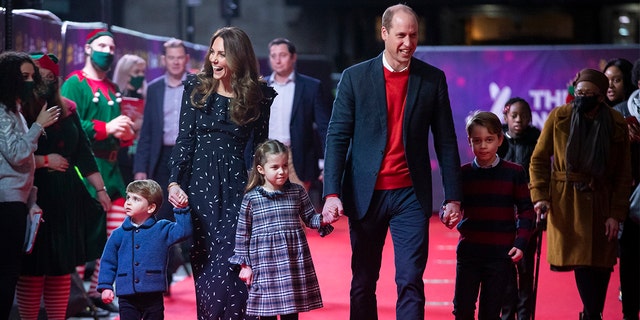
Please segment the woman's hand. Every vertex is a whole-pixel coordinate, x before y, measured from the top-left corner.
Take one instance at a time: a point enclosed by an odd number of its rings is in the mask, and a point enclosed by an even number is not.
[[[611,241],[617,239],[619,225],[618,221],[613,218],[608,218],[605,222],[605,235],[609,241]]]
[[[536,213],[536,225],[540,223],[540,221],[546,219],[546,216],[549,211],[548,210],[550,207],[550,202],[546,200],[539,200],[541,201],[537,201],[534,205],[534,210]]]
[[[44,128],[48,127],[53,124],[59,119],[61,110],[59,106],[54,106],[48,109],[46,108],[47,104],[45,103],[37,117],[36,122]]]
[[[178,208],[183,208],[189,205],[188,197],[186,194],[178,184],[174,184],[169,186],[169,194],[168,199],[171,204],[175,207]]]
[[[100,191],[102,192],[97,192],[97,197],[102,207],[105,211],[106,212],[110,210],[112,205],[112,202],[107,192],[104,192]]]
[[[56,153],[53,153],[46,155],[48,159],[48,168],[52,170],[63,172],[64,172],[69,168],[69,164],[68,160],[64,157]]]

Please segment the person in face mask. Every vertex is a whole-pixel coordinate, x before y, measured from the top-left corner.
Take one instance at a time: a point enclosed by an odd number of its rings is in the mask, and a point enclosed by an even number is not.
[[[583,69],[577,75],[573,84],[575,88],[575,99],[571,102],[553,109],[548,116],[531,158],[530,171],[530,185],[531,197],[538,216],[547,208],[547,259],[553,271],[573,271],[583,306],[579,319],[601,319],[610,276],[617,259],[617,237],[619,224],[627,215],[631,182],[630,148],[626,121],[620,113],[607,105],[605,101],[609,81],[602,72],[592,69]]]
[[[146,85],[145,76],[147,63],[142,57],[132,54],[124,54],[118,61],[114,70],[113,80],[118,86],[121,91],[123,97],[132,97],[142,99],[144,99],[146,95]]]
[[[60,110],[56,107],[41,107],[34,120],[29,126],[20,111],[23,107],[24,97],[35,92],[27,87],[29,83],[40,82],[34,63],[26,53],[10,51],[6,51],[0,54],[0,212],[2,212],[2,224],[0,224],[0,251],[2,255],[0,262],[0,319],[9,319],[12,307],[16,285],[19,276],[24,255],[23,246],[26,229],[26,217],[29,212],[31,204],[28,200],[32,191],[34,170],[36,165],[33,153],[38,146],[38,140],[46,128],[56,123],[60,115]]]
[[[139,56],[132,54],[124,54],[118,61],[114,70],[113,80],[121,91],[123,99],[121,106],[121,111],[130,116],[134,123],[133,129],[138,133],[142,125],[142,113],[137,111],[139,106],[143,106],[146,95],[147,85],[145,79],[146,65],[146,61]],[[134,180],[133,167],[134,158],[138,139],[136,133],[136,137],[132,146],[120,148],[118,155],[118,161],[123,180],[127,184]]]
[[[103,189],[97,189],[85,180],[85,184],[93,196],[105,191],[112,200],[111,208],[106,212],[107,236],[120,225],[126,216],[124,208],[125,185],[118,164],[117,155],[120,148],[132,145],[135,135],[131,118],[121,113],[121,106],[122,96],[118,90],[118,86],[107,77],[107,72],[110,68],[113,61],[113,56],[116,47],[113,34],[105,29],[97,29],[88,34],[84,50],[86,58],[84,67],[80,70],[73,71],[61,87],[61,92],[63,96],[76,102],[81,124],[89,141],[105,185]],[[94,270],[90,287],[88,293],[98,307],[116,313],[119,309],[113,304],[104,304],[101,299],[101,295],[96,291],[99,266],[99,260]]]
[[[99,203],[95,201],[86,189],[75,168],[80,172],[96,190],[105,185],[91,151],[91,147],[81,126],[74,102],[59,95],[59,70],[56,55],[39,53],[30,54],[46,87],[37,99],[36,105],[23,105],[22,111],[28,124],[34,121],[35,112],[45,103],[49,106],[59,106],[61,111],[59,120],[56,124],[45,129],[46,135],[40,137],[35,155],[36,170],[34,176],[34,184],[38,189],[38,204],[46,214],[46,227],[40,228],[32,252],[24,257],[16,294],[21,320],[37,319],[42,296],[48,319],[66,319],[66,313],[71,284],[71,276],[77,265],[84,264],[87,260],[100,258],[106,238],[106,227],[100,224],[101,228],[96,228],[94,221],[105,220],[105,210],[109,209],[111,201],[105,192],[97,193]]]

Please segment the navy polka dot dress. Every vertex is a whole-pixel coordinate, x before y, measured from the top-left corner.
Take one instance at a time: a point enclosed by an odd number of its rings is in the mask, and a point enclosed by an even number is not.
[[[190,254],[195,285],[198,319],[204,320],[219,319],[243,319],[248,295],[246,286],[238,277],[238,271],[227,259],[233,255],[235,243],[235,235],[239,212],[247,180],[247,166],[245,161],[258,144],[266,140],[268,133],[269,109],[275,93],[271,88],[264,86],[263,91],[267,98],[263,104],[260,119],[241,127],[231,121],[228,111],[229,98],[213,93],[203,108],[196,108],[190,102],[191,91],[195,89],[198,80],[191,74],[186,81],[181,107],[179,132],[169,165],[171,172],[170,182],[178,182],[189,197],[189,203],[192,209],[193,235],[193,244]]]

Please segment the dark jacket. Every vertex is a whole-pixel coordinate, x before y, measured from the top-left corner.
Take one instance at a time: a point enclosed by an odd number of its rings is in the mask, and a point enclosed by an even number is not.
[[[343,202],[345,214],[354,219],[362,219],[366,213],[372,198],[377,177],[382,163],[387,142],[387,107],[382,55],[348,68],[342,74],[328,129],[325,157],[324,188],[324,195],[339,194]],[[416,58],[412,58],[409,71],[408,86],[403,124],[403,140],[408,168],[415,193],[426,215],[432,215],[432,167],[429,151],[429,134],[433,134],[434,145],[443,178],[443,185],[446,200],[462,200],[460,161],[445,75],[442,71]]]

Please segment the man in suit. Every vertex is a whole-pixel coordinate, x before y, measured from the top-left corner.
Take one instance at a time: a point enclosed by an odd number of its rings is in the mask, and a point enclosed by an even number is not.
[[[187,72],[186,68],[189,62],[189,58],[184,43],[177,39],[171,39],[164,43],[161,61],[165,67],[165,74],[155,79],[149,84],[145,103],[143,123],[140,133],[134,164],[135,180],[153,179],[162,186],[168,185],[169,174],[168,161],[178,133],[179,114],[184,87],[182,81],[186,79]],[[168,201],[164,201],[157,214],[160,218],[173,219],[172,206]]]
[[[269,127],[269,138],[278,140],[290,147],[289,177],[292,182],[303,185],[308,191],[314,181],[320,177],[320,171],[318,161],[324,151],[324,145],[327,127],[331,113],[330,106],[323,97],[320,80],[295,72],[295,66],[297,58],[295,45],[287,39],[281,38],[276,38],[269,43],[269,59],[272,73],[268,78],[268,82],[278,93],[271,107]]]
[[[461,197],[460,162],[445,75],[441,70],[412,57],[417,46],[418,32],[418,17],[410,7],[401,4],[388,7],[382,18],[381,34],[385,48],[379,56],[346,69],[342,74],[327,133],[324,174],[324,190],[325,202],[323,213],[325,221],[336,221],[342,213],[348,216],[352,251],[352,278],[350,296],[350,319],[377,319],[376,283],[378,279],[383,248],[387,232],[391,232],[394,250],[398,298],[396,308],[396,319],[424,319],[425,294],[422,277],[426,266],[428,249],[429,219],[432,215],[431,166],[428,144],[429,130],[433,133],[434,145],[441,171],[445,193],[444,210],[446,219],[459,214]]]

